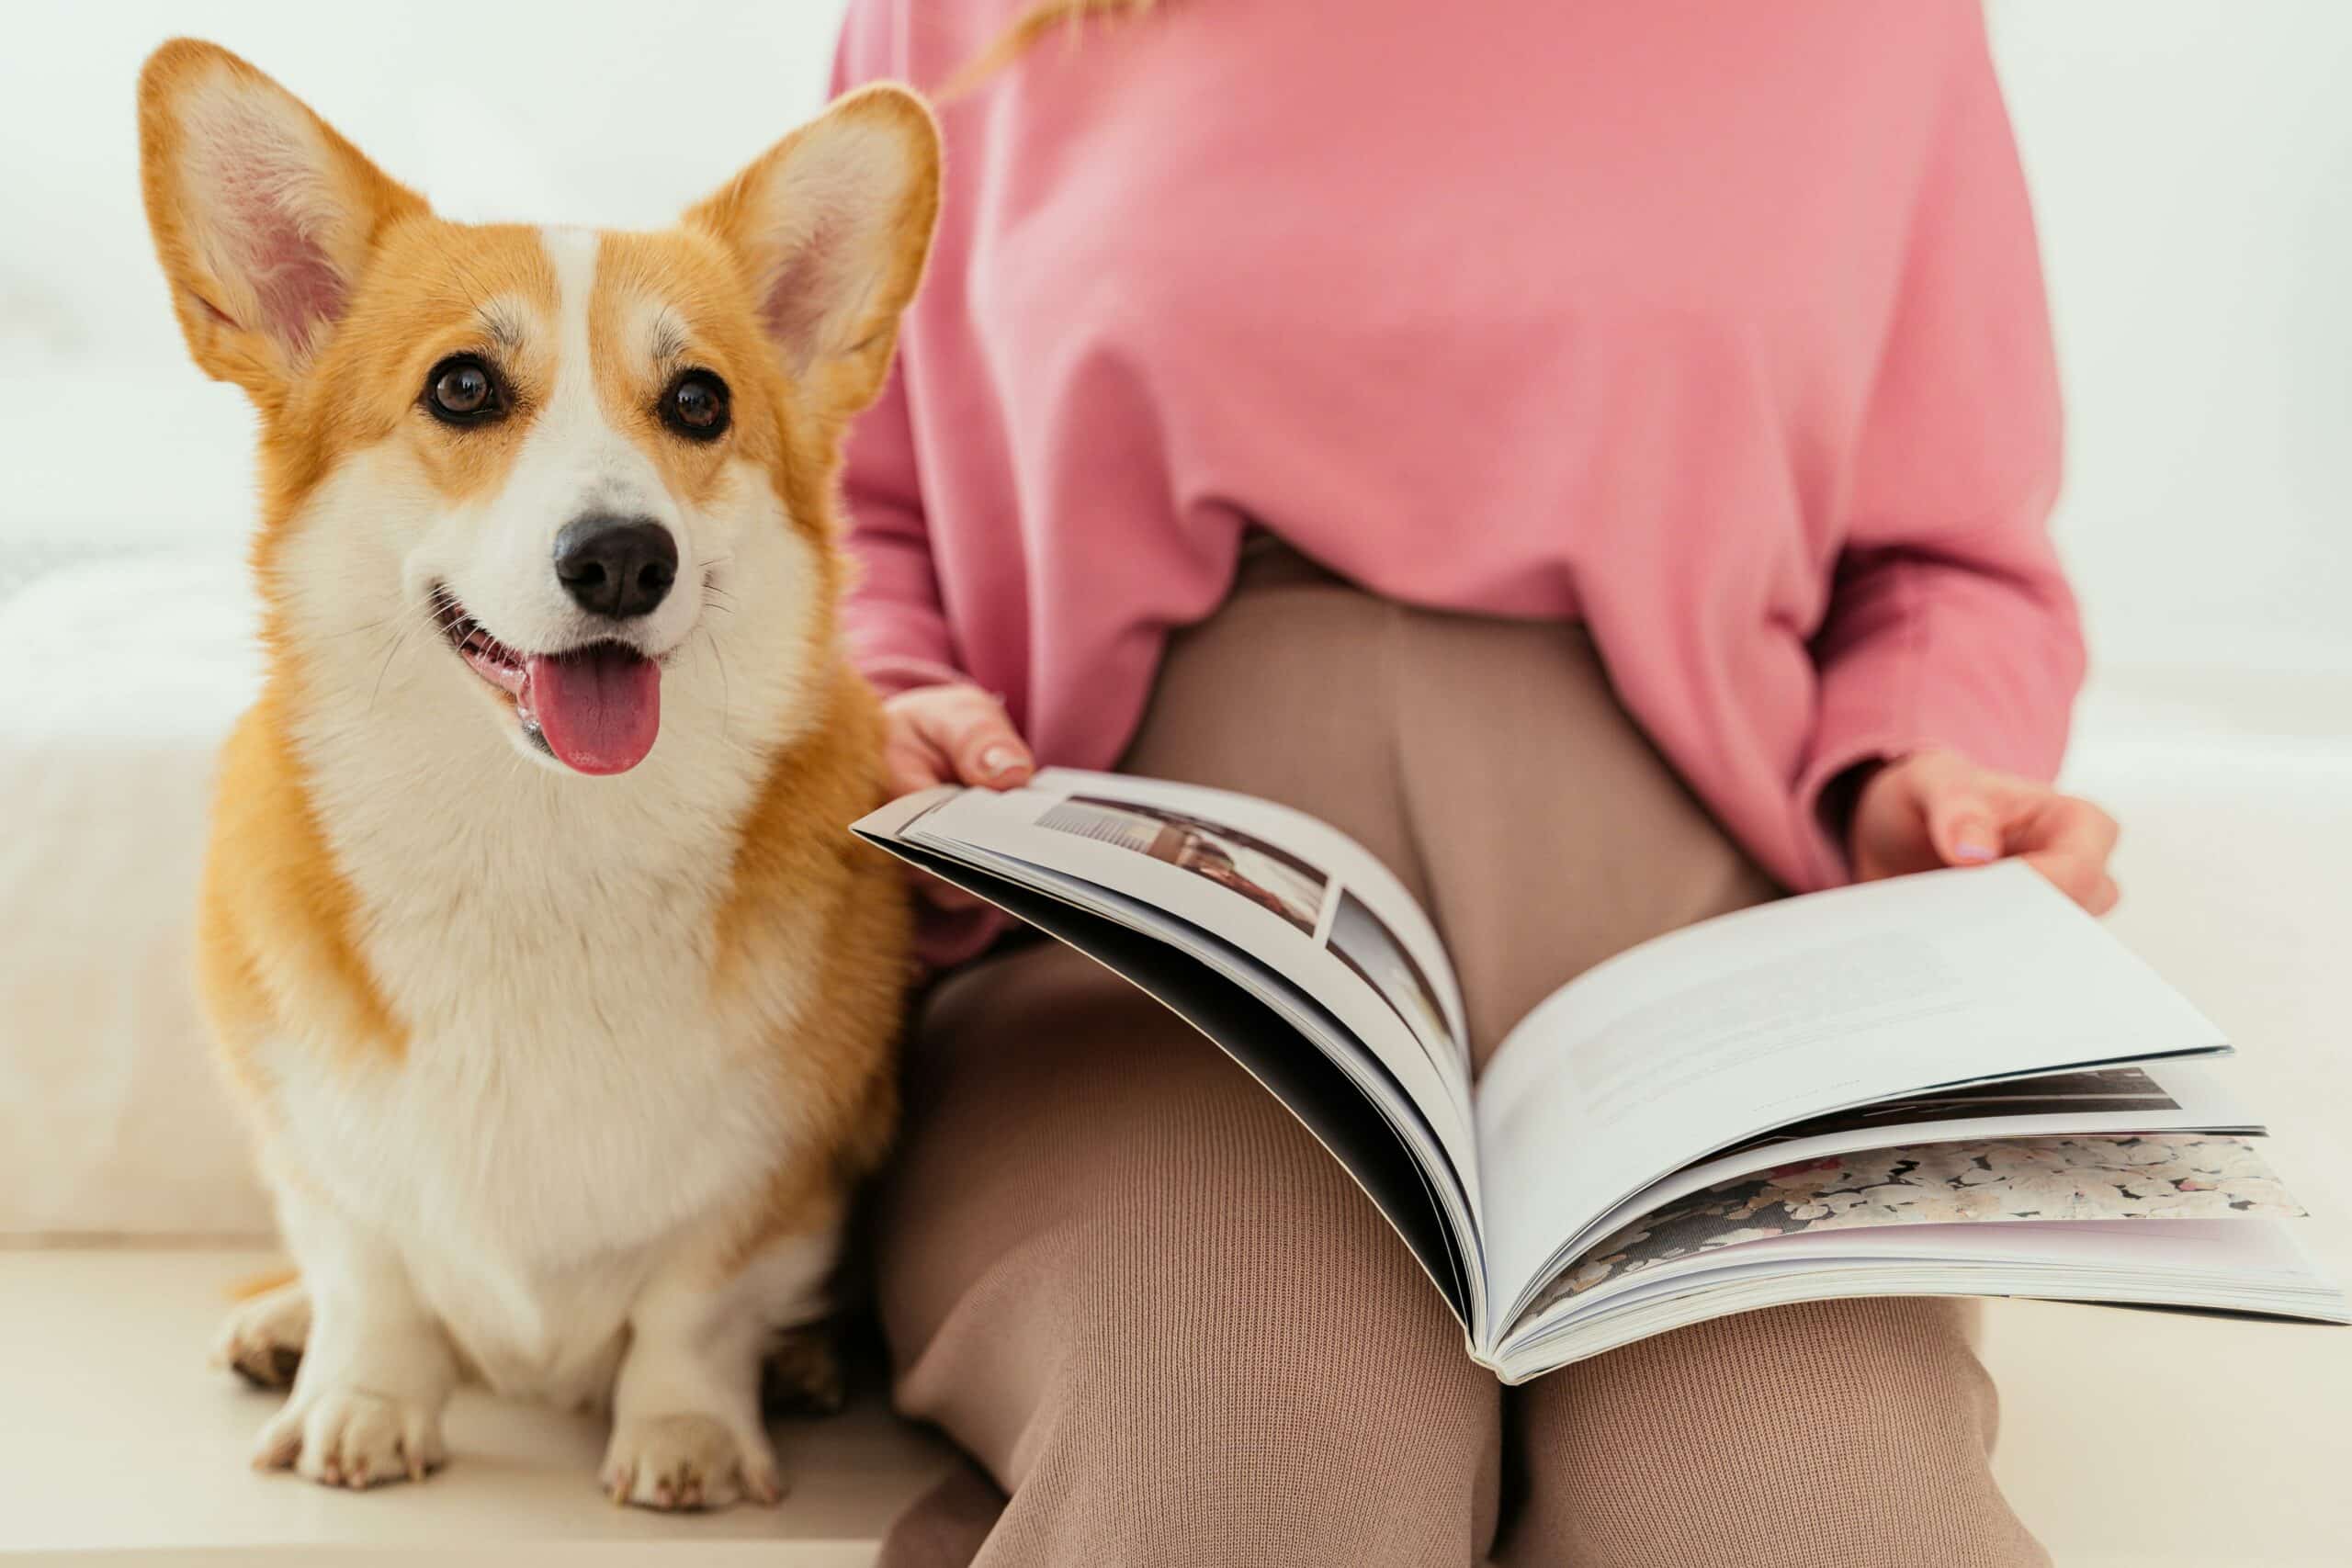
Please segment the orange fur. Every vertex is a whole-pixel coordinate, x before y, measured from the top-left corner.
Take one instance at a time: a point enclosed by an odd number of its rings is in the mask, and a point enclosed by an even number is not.
[[[253,1275],[234,1282],[228,1292],[231,1300],[243,1301],[251,1300],[293,1284],[300,1279],[299,1272],[292,1268],[281,1267]]]
[[[200,897],[198,949],[199,990],[232,1079],[264,1111],[269,1103],[267,1087],[252,1066],[252,1053],[271,1032],[288,1032],[334,1051],[379,1054],[397,1059],[408,1044],[406,1025],[393,1015],[352,942],[355,899],[325,843],[287,736],[288,678],[281,664],[224,747]]]

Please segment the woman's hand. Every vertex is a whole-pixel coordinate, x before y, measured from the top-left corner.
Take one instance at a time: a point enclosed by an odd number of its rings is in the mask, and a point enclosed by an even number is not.
[[[2097,806],[2044,785],[1975,765],[1955,752],[1933,749],[1880,767],[1862,784],[1855,802],[1847,840],[1856,880],[1866,881],[1951,865],[1979,864],[2019,855],[2089,912],[2103,915],[2118,902],[2119,890],[2107,867],[2120,830],[2115,820]]]
[[[886,723],[885,761],[888,787],[893,797],[951,782],[1003,790],[1025,784],[1035,772],[1035,761],[997,699],[975,686],[959,683],[918,687],[885,699],[883,706]],[[980,907],[982,900],[936,877],[916,872],[913,879],[920,893],[943,909],[962,910]]]

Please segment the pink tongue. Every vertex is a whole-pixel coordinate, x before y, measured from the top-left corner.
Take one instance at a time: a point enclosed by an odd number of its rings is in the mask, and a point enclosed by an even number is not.
[[[532,656],[526,660],[524,699],[531,710],[551,751],[569,767],[587,774],[615,774],[634,767],[650,752],[657,738],[660,721],[660,667],[631,650],[607,644],[559,656]]]

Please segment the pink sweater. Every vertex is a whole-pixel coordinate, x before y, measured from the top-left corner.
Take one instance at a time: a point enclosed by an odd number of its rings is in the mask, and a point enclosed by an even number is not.
[[[2058,480],[2060,410],[2031,217],[1976,6],[1932,0],[1813,0],[1803,6],[1608,0],[1173,0],[1148,18],[1043,46],[944,113],[948,180],[937,251],[888,391],[852,434],[845,495],[865,577],[849,616],[860,664],[884,688],[966,678],[1001,694],[1043,763],[1109,767],[1138,722],[1166,634],[1217,607],[1251,522],[1378,594],[1464,612],[1585,622],[1626,705],[1696,792],[1767,870],[1797,889],[1842,880],[1845,863],[1815,809],[1823,784],[1856,761],[1940,742],[1987,764],[2046,778],[2057,765],[2084,659],[2075,610],[2043,527]],[[836,79],[941,83],[1027,0],[852,0]]]

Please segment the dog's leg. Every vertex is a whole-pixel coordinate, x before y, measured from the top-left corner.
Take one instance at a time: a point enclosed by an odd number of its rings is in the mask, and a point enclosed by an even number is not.
[[[419,1298],[396,1251],[305,1193],[283,1190],[278,1206],[287,1241],[300,1264],[311,1315],[307,1340],[287,1404],[261,1431],[254,1460],[259,1469],[293,1468],[312,1482],[356,1489],[401,1480],[422,1480],[445,1461],[440,1416],[458,1375],[456,1357],[440,1325]]]
[[[832,1416],[845,1409],[848,1391],[837,1321],[828,1320],[786,1330],[773,1341],[763,1366],[762,1402],[765,1412],[804,1416]]]
[[[600,1475],[614,1500],[658,1509],[718,1508],[745,1498],[771,1506],[781,1499],[784,1485],[761,1411],[762,1360],[779,1327],[820,1316],[838,1243],[831,1230],[817,1235],[772,1240],[730,1276],[720,1275],[707,1249],[688,1248],[657,1272],[630,1313],[631,1339],[614,1390],[614,1432]]]
[[[254,1294],[232,1309],[216,1339],[211,1357],[214,1366],[229,1368],[257,1387],[287,1389],[294,1381],[310,1332],[311,1314],[309,1292],[299,1277]]]

